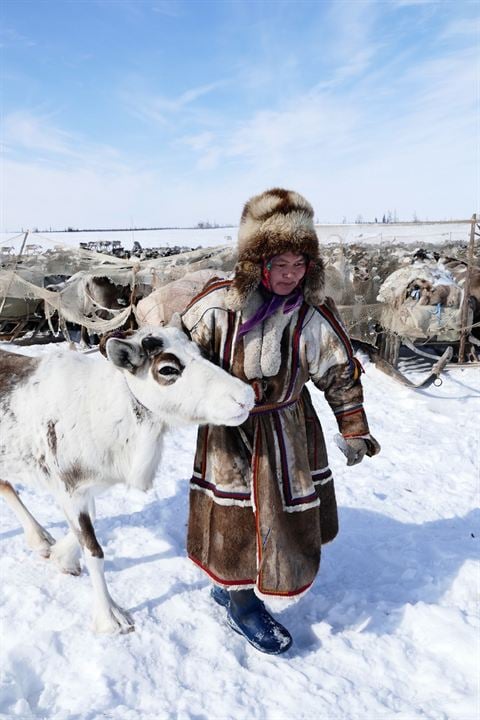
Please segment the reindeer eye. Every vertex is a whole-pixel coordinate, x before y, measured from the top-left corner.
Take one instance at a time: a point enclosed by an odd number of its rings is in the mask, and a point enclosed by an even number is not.
[[[179,369],[173,366],[169,366],[168,365],[161,367],[158,372],[162,375],[169,376],[180,375],[180,373]]]

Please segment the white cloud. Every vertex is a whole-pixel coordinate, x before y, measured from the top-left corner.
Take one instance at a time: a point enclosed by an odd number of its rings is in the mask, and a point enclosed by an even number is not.
[[[35,47],[37,43],[11,27],[0,28],[0,48],[16,48]]]
[[[131,114],[142,120],[165,126],[172,121],[177,121],[178,116],[187,112],[196,112],[190,108],[199,99],[224,86],[227,81],[221,80],[191,88],[176,96],[169,97],[147,91],[142,80],[131,78],[121,92],[120,97],[125,106]]]
[[[445,28],[440,35],[440,39],[446,39],[463,37],[467,38],[470,37],[477,40],[477,46],[480,39],[480,18],[478,15],[477,17],[457,19],[449,23]]]
[[[51,125],[49,118],[38,116],[22,111],[18,111],[6,115],[3,124],[3,136],[7,145],[42,152],[52,153],[71,157],[76,155],[74,149],[74,136]]]
[[[479,188],[474,166],[478,163],[478,107],[474,102],[480,76],[474,47],[453,51],[449,43],[437,43],[437,58],[417,61],[415,66],[408,65],[408,49],[391,57],[389,64],[375,62],[382,45],[374,32],[378,3],[349,3],[334,3],[330,21],[343,24],[323,51],[332,58],[330,76],[306,90],[294,80],[301,67],[290,55],[275,69],[273,61],[255,69],[248,63],[238,66],[238,106],[231,111],[209,102],[213,93],[233,80],[208,81],[171,96],[152,93],[141,78],[130,77],[121,96],[130,113],[152,124],[150,139],[152,152],[150,173],[138,168],[146,160],[132,154],[130,158],[108,145],[96,144],[58,127],[57,114],[18,112],[6,116],[3,138],[12,159],[5,162],[4,176],[9,181],[2,199],[4,229],[14,230],[22,226],[129,226],[133,220],[140,225],[194,224],[205,217],[222,222],[236,222],[244,201],[253,194],[275,184],[295,188],[311,199],[320,218],[332,221],[362,213],[365,219],[396,207],[398,215],[408,220],[415,209],[420,217],[447,217],[471,214]],[[467,27],[460,20],[450,24],[438,38],[468,36]],[[274,103],[261,98],[261,86],[276,77],[279,91]],[[169,142],[157,142],[164,130]],[[20,161],[20,149],[30,160]]]
[[[46,163],[61,164],[72,164],[88,167],[97,167],[107,164],[113,168],[121,165],[120,155],[116,149],[106,144],[96,144],[78,135],[64,130],[53,124],[54,115],[38,114],[27,111],[17,111],[4,115],[1,132],[3,142],[9,153],[17,155],[27,152]]]
[[[179,142],[184,144],[188,146],[192,149],[196,151],[202,151],[206,149],[209,149],[215,137],[213,133],[208,131],[191,136],[187,136],[180,138]]]

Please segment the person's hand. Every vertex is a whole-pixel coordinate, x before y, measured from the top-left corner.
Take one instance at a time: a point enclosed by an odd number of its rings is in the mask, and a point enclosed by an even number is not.
[[[338,446],[347,458],[347,466],[352,466],[361,462],[365,455],[372,456],[378,454],[381,448],[378,442],[371,436],[368,438],[345,438],[338,434],[335,439]]]

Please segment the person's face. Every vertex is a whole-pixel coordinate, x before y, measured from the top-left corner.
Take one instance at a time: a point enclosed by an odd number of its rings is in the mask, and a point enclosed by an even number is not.
[[[307,264],[304,256],[300,254],[295,254],[291,252],[287,252],[272,258],[270,269],[270,283],[272,291],[279,295],[289,295],[301,281],[306,273]]]

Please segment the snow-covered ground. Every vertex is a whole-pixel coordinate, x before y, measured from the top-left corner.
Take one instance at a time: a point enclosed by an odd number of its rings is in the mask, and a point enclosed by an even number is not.
[[[262,656],[225,625],[225,611],[210,600],[208,579],[184,556],[188,485],[195,440],[193,427],[170,435],[154,489],[145,495],[118,487],[98,500],[97,532],[105,551],[107,580],[113,596],[134,615],[136,632],[125,636],[96,637],[88,630],[91,598],[89,578],[65,576],[27,550],[17,524],[6,507],[0,506],[1,643],[0,717],[63,720],[171,720],[413,720],[476,720],[479,716],[480,621],[478,616],[480,511],[479,506],[480,471],[478,421],[480,414],[480,374],[477,369],[452,369],[445,373],[443,385],[416,393],[393,382],[362,357],[367,410],[372,430],[383,446],[381,455],[348,469],[339,450],[330,442],[330,460],[334,471],[340,509],[341,533],[324,551],[321,571],[311,591],[297,602],[270,604],[294,637],[294,645],[283,657]],[[61,514],[46,496],[22,487],[22,499],[57,538],[66,528]],[[321,394],[312,390],[328,439],[336,432],[334,420]],[[51,350],[46,346],[20,350],[30,355]]]
[[[38,245],[46,249],[64,245],[77,247],[80,242],[120,241],[125,249],[131,249],[134,241],[138,241],[142,247],[171,247],[175,246],[198,247],[209,247],[236,243],[238,227],[224,227],[209,229],[185,229],[105,231],[79,232],[32,233],[27,239],[27,245]],[[450,242],[468,242],[470,226],[469,222],[435,223],[408,223],[386,224],[379,223],[351,224],[331,224],[317,225],[316,229],[321,243],[333,244],[370,243],[390,244],[400,242],[420,246],[425,243],[442,244]],[[18,253],[23,240],[23,234],[13,234],[0,233],[0,247],[14,247]]]

